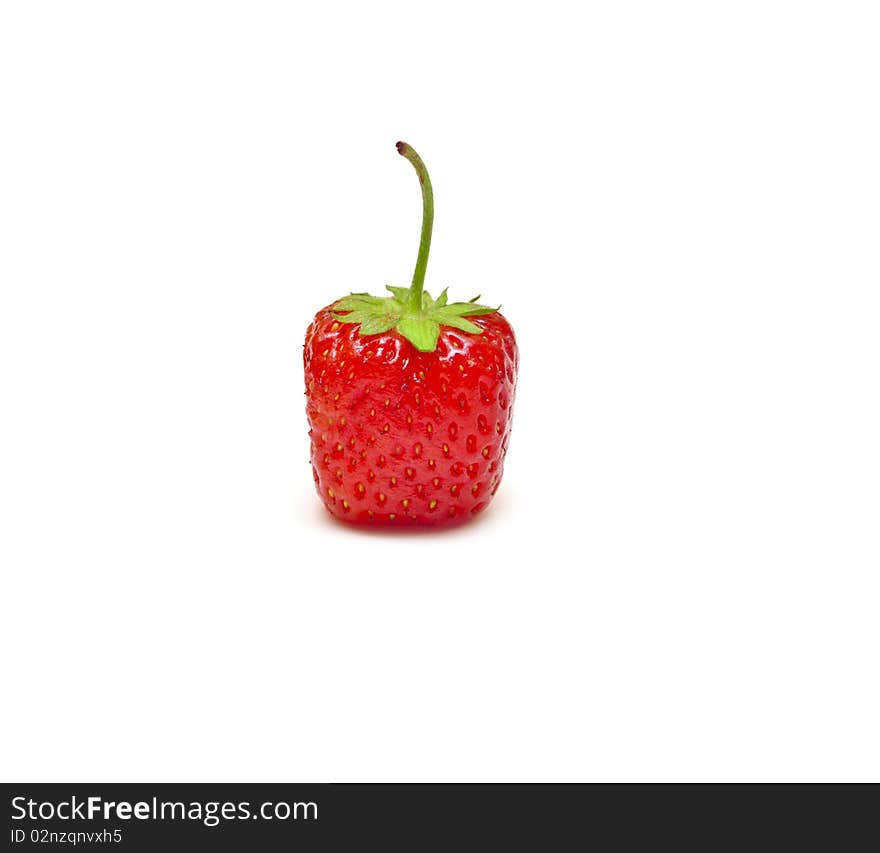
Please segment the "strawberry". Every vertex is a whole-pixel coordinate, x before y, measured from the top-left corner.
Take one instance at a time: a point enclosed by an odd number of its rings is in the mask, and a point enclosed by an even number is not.
[[[415,167],[422,188],[423,220],[419,250],[411,288],[388,287],[389,298],[354,292],[319,311],[306,332],[304,359],[312,470],[318,493],[330,514],[348,523],[371,525],[447,527],[467,521],[485,509],[500,485],[510,433],[519,354],[512,328],[498,310],[471,302],[448,303],[446,289],[435,300],[423,289],[433,223],[433,189],[423,161],[409,145],[399,142],[396,149]]]

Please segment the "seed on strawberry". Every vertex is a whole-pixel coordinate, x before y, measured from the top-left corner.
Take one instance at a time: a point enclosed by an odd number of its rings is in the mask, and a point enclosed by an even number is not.
[[[396,149],[415,167],[422,189],[423,211],[421,238],[411,287],[388,287],[390,298],[354,292],[319,311],[307,330],[304,357],[305,378],[313,476],[319,496],[332,515],[351,524],[447,527],[465,522],[486,508],[501,480],[510,433],[519,354],[512,327],[496,309],[472,301],[449,303],[446,289],[435,300],[423,289],[433,226],[433,189],[423,161],[409,145],[399,141]]]

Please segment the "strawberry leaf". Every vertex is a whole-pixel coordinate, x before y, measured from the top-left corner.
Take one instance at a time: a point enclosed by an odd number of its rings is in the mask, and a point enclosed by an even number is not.
[[[403,304],[407,304],[409,297],[409,288],[402,288],[389,285],[386,285],[386,289],[392,293],[397,301]]]
[[[483,329],[470,321],[462,317],[452,316],[445,318],[441,321],[442,325],[452,327],[471,334],[482,334]]]
[[[400,316],[395,314],[389,314],[384,316],[371,316],[361,320],[359,334],[362,336],[382,333],[388,331],[396,326],[400,321]]]
[[[360,325],[358,334],[362,336],[381,334],[393,329],[406,338],[420,351],[430,352],[436,349],[441,327],[452,327],[469,334],[481,334],[483,329],[465,317],[490,314],[498,309],[477,304],[473,301],[448,303],[447,289],[443,290],[435,301],[427,291],[421,290],[419,307],[412,307],[412,290],[386,285],[392,297],[378,297],[363,293],[353,293],[337,301],[332,308],[333,317],[340,322]]]
[[[423,317],[408,316],[401,319],[397,326],[397,330],[413,344],[421,352],[433,352],[436,348],[440,328],[439,324],[433,320]]]
[[[365,295],[354,294],[347,297],[343,297],[334,304],[334,310],[341,311],[347,311],[368,309],[372,307],[381,307],[386,300],[384,298]]]
[[[444,316],[467,316],[494,313],[497,309],[485,306],[476,305],[469,303],[452,303],[439,309],[434,313]]]

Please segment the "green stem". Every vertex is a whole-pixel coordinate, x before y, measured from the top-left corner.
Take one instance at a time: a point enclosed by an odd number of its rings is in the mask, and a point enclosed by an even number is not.
[[[419,178],[421,186],[423,202],[423,216],[419,250],[410,290],[410,309],[417,312],[421,310],[422,294],[431,241],[433,222],[433,190],[427,170],[423,161],[411,146],[403,142],[397,142],[397,151],[413,165]]]

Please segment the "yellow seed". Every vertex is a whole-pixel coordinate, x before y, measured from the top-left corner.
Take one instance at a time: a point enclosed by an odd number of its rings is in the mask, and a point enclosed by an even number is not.
[[[487,447],[483,449],[482,454],[484,458],[488,458],[489,454],[489,448]]]
[[[453,496],[457,496],[459,489],[459,484],[455,484],[450,487],[450,492]]]
[[[375,413],[375,408],[371,408],[370,412],[370,416],[373,417],[375,416],[376,412]]]
[[[335,499],[335,494],[333,489],[332,488],[328,488],[328,495],[331,499]]]
[[[380,504],[384,504],[387,499],[387,496],[383,493],[380,492],[377,497],[378,500]]]
[[[419,375],[422,380],[425,380],[426,378],[425,372],[420,370]]]
[[[338,322],[334,322],[331,327],[331,331],[335,331],[339,329],[340,325]]]
[[[402,506],[406,509],[408,508],[410,504],[410,500],[405,498],[402,502]]]
[[[395,486],[397,483],[397,477],[395,476],[393,477],[391,477],[390,482],[392,486]]]
[[[346,425],[346,419],[343,415],[343,417],[341,417],[339,423],[341,427]]]
[[[334,402],[338,401],[341,395],[338,391],[334,396]]]
[[[438,502],[435,500],[431,500],[429,504],[429,510],[434,510],[437,506]]]
[[[394,513],[390,513],[388,517],[392,521],[396,519],[396,514]]]
[[[325,349],[322,355],[325,359],[327,357],[330,351],[330,349],[328,348],[326,349]]]

